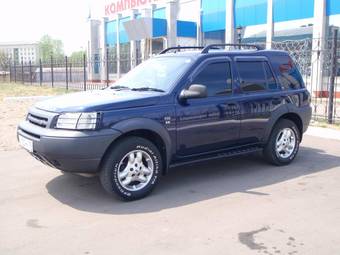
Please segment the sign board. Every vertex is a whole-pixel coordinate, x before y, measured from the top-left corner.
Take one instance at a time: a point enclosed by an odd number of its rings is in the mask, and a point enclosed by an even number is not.
[[[115,0],[115,1],[105,5],[105,16],[111,16],[115,14],[121,13],[121,12],[133,9],[135,9],[147,6],[147,5],[156,3],[161,1],[163,0]]]

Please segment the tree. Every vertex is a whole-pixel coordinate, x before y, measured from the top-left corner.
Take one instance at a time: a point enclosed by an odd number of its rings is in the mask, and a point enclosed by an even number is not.
[[[9,55],[2,51],[0,51],[0,71],[7,71],[9,68],[11,63],[11,59],[10,59]]]
[[[39,42],[39,46],[40,56],[43,62],[49,62],[52,55],[54,59],[59,60],[63,59],[64,53],[63,46],[63,42],[60,40],[54,39],[50,36],[49,35],[44,35],[40,40]]]
[[[86,54],[85,51],[81,50],[82,51],[77,51],[73,52],[69,58],[70,62],[77,63],[82,62],[83,60],[84,54]]]

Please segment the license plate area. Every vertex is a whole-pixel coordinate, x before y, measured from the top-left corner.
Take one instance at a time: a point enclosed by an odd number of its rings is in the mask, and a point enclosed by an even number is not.
[[[23,148],[32,153],[33,151],[33,141],[24,137],[20,135],[18,136],[19,142],[19,143]]]

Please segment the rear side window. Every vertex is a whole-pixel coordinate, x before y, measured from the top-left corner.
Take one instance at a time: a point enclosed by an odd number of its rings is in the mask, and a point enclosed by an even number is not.
[[[242,91],[247,92],[254,92],[266,90],[270,90],[277,89],[277,85],[272,71],[270,68],[268,63],[264,61],[237,61],[237,67],[240,77],[241,81],[241,87]]]
[[[242,91],[247,92],[253,92],[276,89],[277,85],[273,74],[270,68],[268,63],[263,61],[238,61],[237,66],[240,78],[241,86]]]
[[[193,80],[192,84],[197,84],[206,85],[208,92],[208,96],[228,95],[232,93],[232,87],[231,76],[230,63],[226,61],[224,62],[219,62],[208,64]]]
[[[279,81],[283,89],[290,90],[298,89],[304,87],[303,79],[302,79],[301,75],[296,66],[292,60],[289,56],[279,56],[277,59],[278,64],[277,69],[279,75],[278,76]]]

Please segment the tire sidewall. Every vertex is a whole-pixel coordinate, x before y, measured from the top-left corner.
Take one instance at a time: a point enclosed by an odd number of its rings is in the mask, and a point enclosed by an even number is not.
[[[145,196],[150,193],[157,183],[159,179],[162,163],[161,157],[156,147],[151,143],[147,141],[139,139],[135,139],[137,142],[122,144],[115,149],[117,150],[112,160],[110,165],[111,171],[110,175],[112,184],[112,188],[114,192],[124,199],[128,200],[132,200],[144,197]],[[151,158],[153,162],[154,166],[154,170],[152,174],[151,180],[149,182],[143,189],[136,191],[131,191],[124,188],[121,184],[118,179],[119,170],[119,166],[120,162],[126,154],[135,150],[141,150],[148,154]]]

